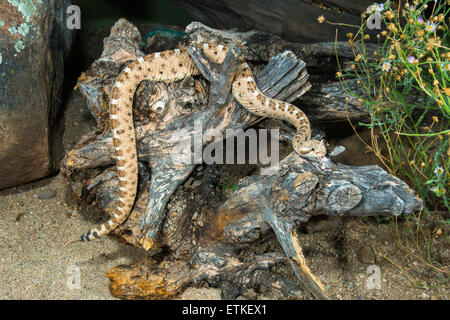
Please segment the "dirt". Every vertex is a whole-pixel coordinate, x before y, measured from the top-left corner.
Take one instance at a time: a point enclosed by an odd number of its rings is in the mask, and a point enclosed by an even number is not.
[[[105,271],[120,264],[133,264],[148,254],[143,250],[124,244],[109,236],[87,244],[77,243],[65,246],[67,241],[76,239],[84,232],[97,224],[101,217],[90,215],[87,209],[79,206],[71,194],[68,182],[61,174],[25,185],[0,191],[0,299],[114,299],[109,292]],[[440,216],[421,217],[422,231],[417,232],[414,219],[382,220],[374,218],[319,219],[310,222],[300,228],[300,240],[309,266],[314,274],[326,285],[329,297],[336,299],[449,299],[450,292],[448,283],[450,254],[448,231],[445,224],[439,222]],[[66,101],[64,145],[67,152],[85,134],[93,130],[95,122],[89,113],[84,100],[78,91],[67,91]],[[335,132],[347,132],[345,136],[332,135],[332,145],[344,145],[347,151],[335,159],[347,164],[361,165],[378,163],[376,158],[366,152],[365,148],[343,123]],[[232,187],[241,177],[251,173],[254,167],[224,165],[220,167],[222,185],[226,195],[232,193]],[[189,288],[182,294],[181,299],[220,299],[220,288]],[[284,299],[274,292],[246,290],[238,299]],[[259,252],[267,250],[283,252],[274,235],[265,242],[250,249]],[[85,54],[84,66],[102,50],[98,41],[87,41],[88,37],[84,35],[90,53]],[[273,270],[298,283],[288,264],[280,264]],[[96,33],[94,38],[101,41],[104,31]],[[306,292],[302,299],[312,299]]]

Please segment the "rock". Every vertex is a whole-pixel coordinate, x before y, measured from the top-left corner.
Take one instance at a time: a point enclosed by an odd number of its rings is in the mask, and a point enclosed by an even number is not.
[[[47,200],[52,199],[57,196],[57,191],[51,189],[47,189],[40,192],[36,195],[37,198],[41,200]]]
[[[70,4],[70,0],[57,0],[39,1],[35,0],[21,1],[0,1],[0,4],[0,115],[0,169],[0,189],[18,185],[44,177],[58,169],[63,153],[62,138],[63,126],[59,112],[64,73],[64,60],[69,54],[74,32],[66,27],[66,9]]]
[[[358,259],[361,263],[368,264],[375,264],[376,260],[376,257],[372,247],[371,246],[367,244],[363,244],[359,250],[358,253]]]

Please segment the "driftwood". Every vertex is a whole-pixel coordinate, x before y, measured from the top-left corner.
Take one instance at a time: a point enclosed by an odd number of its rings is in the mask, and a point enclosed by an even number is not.
[[[212,286],[221,286],[224,297],[235,298],[243,288],[261,287],[276,290],[287,297],[299,297],[302,290],[298,285],[272,272],[270,268],[279,262],[289,261],[299,279],[318,298],[327,298],[324,287],[307,267],[295,229],[301,223],[316,215],[342,216],[347,215],[407,214],[421,209],[421,203],[404,183],[375,166],[363,167],[350,167],[337,164],[325,157],[314,159],[304,159],[292,153],[280,162],[279,169],[247,177],[239,184],[235,193],[225,200],[217,191],[218,175],[215,165],[201,166],[202,161],[183,163],[178,157],[180,144],[186,143],[190,146],[191,137],[202,133],[205,138],[194,149],[194,156],[211,146],[213,138],[207,136],[213,129],[222,134],[227,129],[245,129],[260,120],[240,107],[230,94],[230,79],[238,63],[233,53],[240,53],[239,46],[232,45],[224,64],[220,65],[210,63],[196,46],[189,46],[189,52],[205,77],[190,78],[171,84],[145,82],[140,85],[135,96],[134,109],[140,181],[136,203],[128,220],[113,232],[137,247],[141,235],[157,242],[151,257],[132,267],[118,267],[108,271],[111,292],[121,298],[167,298],[176,296],[188,285],[206,282]],[[79,86],[99,124],[99,129],[103,134],[94,133],[84,138],[75,149],[69,152],[62,164],[62,170],[69,179],[75,195],[85,204],[94,205],[107,212],[114,207],[118,188],[112,141],[108,131],[107,108],[109,89],[125,62],[140,54],[138,47],[139,37],[135,27],[121,19],[113,28],[111,35],[106,41],[103,55],[79,81]],[[254,67],[257,85],[266,95],[293,102],[310,88],[304,62],[288,51],[276,54],[260,72]],[[286,254],[268,253],[257,255],[246,255],[244,248],[264,239],[270,231],[274,231]],[[152,104],[164,100],[166,107],[162,113],[152,112]],[[222,138],[216,134],[214,143]]]

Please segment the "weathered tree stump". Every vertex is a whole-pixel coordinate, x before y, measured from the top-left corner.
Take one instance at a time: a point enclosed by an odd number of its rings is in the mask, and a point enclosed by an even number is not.
[[[189,157],[208,148],[213,139],[207,135],[214,130],[223,134],[228,129],[244,129],[259,121],[258,117],[246,111],[231,97],[230,88],[233,73],[238,63],[234,54],[240,52],[239,46],[223,39],[232,49],[222,65],[211,64],[195,45],[189,47],[189,52],[207,80],[201,77],[190,78],[171,84],[143,82],[135,94],[134,112],[139,164],[139,186],[135,205],[127,221],[113,232],[137,247],[141,235],[158,240],[151,257],[132,267],[118,267],[108,271],[111,293],[122,298],[170,298],[179,294],[189,285],[205,282],[212,286],[221,286],[224,297],[235,298],[243,288],[269,287],[288,297],[299,297],[301,289],[297,284],[272,272],[269,268],[282,261],[289,261],[299,279],[318,298],[327,298],[324,287],[308,268],[295,230],[298,225],[316,215],[342,216],[347,215],[408,214],[421,208],[421,203],[404,183],[375,166],[361,167],[350,167],[337,164],[325,157],[306,159],[292,153],[280,162],[279,169],[268,173],[249,176],[242,180],[234,194],[224,200],[216,189],[219,175],[215,166],[192,162],[184,163],[177,157],[180,144],[191,144],[191,137],[201,133],[205,137]],[[106,39],[104,54],[79,81],[79,86],[99,124],[99,131],[85,137],[76,148],[68,153],[62,164],[62,170],[69,179],[75,195],[85,204],[94,205],[107,213],[114,207],[118,188],[112,140],[108,129],[107,104],[110,88],[120,70],[130,60],[142,55],[138,48],[139,35],[135,27],[121,19],[113,28],[110,37]],[[266,95],[293,102],[310,88],[304,62],[288,50],[277,54],[264,66],[253,65],[257,85]],[[287,255],[271,252],[258,255],[246,255],[244,248],[264,239],[273,230]],[[199,40],[198,36],[212,30],[194,23],[197,31],[193,33],[191,24],[187,29],[192,40]],[[151,108],[157,101],[164,101],[164,112],[156,112]],[[225,137],[215,136],[215,144]]]

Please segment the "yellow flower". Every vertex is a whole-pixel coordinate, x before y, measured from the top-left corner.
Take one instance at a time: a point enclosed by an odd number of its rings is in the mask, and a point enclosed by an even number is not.
[[[448,96],[450,96],[450,88],[443,88],[442,93],[443,93]]]
[[[317,20],[319,23],[323,23],[325,21],[325,17],[322,15],[318,17]]]

